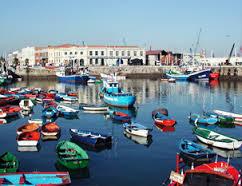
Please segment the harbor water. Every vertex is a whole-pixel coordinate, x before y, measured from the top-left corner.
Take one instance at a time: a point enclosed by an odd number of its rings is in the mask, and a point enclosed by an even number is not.
[[[194,140],[196,139],[192,132],[193,125],[189,123],[188,117],[190,113],[200,113],[216,109],[238,113],[242,113],[242,82],[206,82],[194,83],[182,82],[170,83],[158,80],[138,79],[128,79],[121,82],[121,87],[135,94],[137,99],[135,109],[118,109],[131,115],[133,121],[136,121],[152,129],[152,138],[145,139],[140,137],[131,136],[124,134],[122,124],[113,122],[107,115],[99,114],[87,113],[80,111],[77,118],[71,119],[67,119],[59,117],[56,121],[61,128],[61,135],[59,140],[70,140],[69,128],[76,128],[108,134],[113,136],[113,142],[111,147],[104,149],[96,149],[84,147],[90,157],[90,161],[88,169],[76,172],[71,172],[72,181],[72,185],[99,186],[147,185],[152,186],[161,185],[166,178],[170,176],[170,171],[175,169],[175,160],[178,149],[179,141],[183,138]],[[29,117],[20,116],[17,118],[13,118],[6,124],[0,126],[0,140],[1,148],[0,153],[9,151],[16,155],[20,163],[20,171],[48,171],[65,170],[56,164],[56,154],[55,147],[58,142],[57,140],[49,141],[41,140],[37,149],[22,149],[17,147],[16,136],[16,129],[27,122]],[[55,81],[36,81],[24,82],[26,81],[11,85],[11,87],[39,87],[47,90],[51,89],[55,89],[61,92],[75,91],[78,92],[78,98],[80,103],[103,103],[98,94],[101,85],[72,85],[59,83]],[[157,128],[154,124],[151,115],[152,110],[156,109],[161,107],[167,108],[169,112],[169,116],[175,119],[178,123],[172,128]],[[215,149],[220,156],[220,160],[227,160],[226,156],[230,156],[230,162],[238,169],[242,169],[242,155],[240,151],[230,152],[219,149]],[[242,138],[242,127],[228,128],[224,129],[216,126],[210,126],[215,130],[222,132],[229,135]],[[41,118],[42,106],[37,104],[32,114],[32,118]],[[73,105],[73,107],[78,107],[78,105]]]

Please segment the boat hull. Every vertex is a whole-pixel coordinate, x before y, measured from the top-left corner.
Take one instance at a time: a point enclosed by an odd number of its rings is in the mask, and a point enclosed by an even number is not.
[[[59,82],[67,83],[76,84],[86,84],[89,79],[90,78],[86,75],[70,75],[68,76],[57,76]]]
[[[135,105],[136,98],[135,96],[129,95],[121,96],[123,95],[116,95],[104,93],[104,102],[108,104],[109,105],[115,106],[118,107],[127,107],[125,108],[129,107],[133,107],[134,103]]]
[[[203,80],[207,81],[209,80],[210,72],[211,74],[211,69],[206,69],[204,70],[203,70],[191,73],[190,75],[189,73],[188,81],[198,81]]]

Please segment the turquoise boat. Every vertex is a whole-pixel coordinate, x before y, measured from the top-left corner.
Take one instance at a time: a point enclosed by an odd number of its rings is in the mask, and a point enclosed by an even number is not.
[[[136,98],[136,96],[135,96],[130,93],[125,92],[119,87],[119,83],[116,81],[111,80],[107,80],[103,82],[103,86],[101,90],[101,94],[103,95],[103,99],[106,104],[118,107],[127,107],[125,108],[131,107],[135,104]]]

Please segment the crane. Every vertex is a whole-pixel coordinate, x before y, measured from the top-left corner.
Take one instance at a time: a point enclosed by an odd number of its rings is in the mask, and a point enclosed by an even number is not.
[[[233,43],[230,53],[228,57],[228,58],[225,63],[226,65],[230,65],[230,60],[234,49],[235,43]]]

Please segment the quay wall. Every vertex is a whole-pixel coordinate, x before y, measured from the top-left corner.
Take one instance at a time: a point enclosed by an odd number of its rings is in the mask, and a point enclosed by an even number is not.
[[[90,70],[90,74],[94,76],[99,76],[101,72],[102,73],[110,74],[115,72],[119,75],[124,75],[128,78],[152,78],[150,79],[162,78],[167,70],[174,69],[178,69],[178,67],[176,66],[127,66],[113,67],[103,66],[97,67],[91,66],[87,68]],[[24,78],[28,77],[31,79],[36,79],[40,80],[43,79],[48,80],[48,79],[52,80],[56,79],[55,70],[51,69],[39,68],[29,68],[29,70],[25,69],[19,69],[15,72],[19,75],[23,76]],[[242,67],[238,66],[222,66],[220,67],[212,67],[212,70],[220,73],[220,78],[223,80],[242,80]]]

